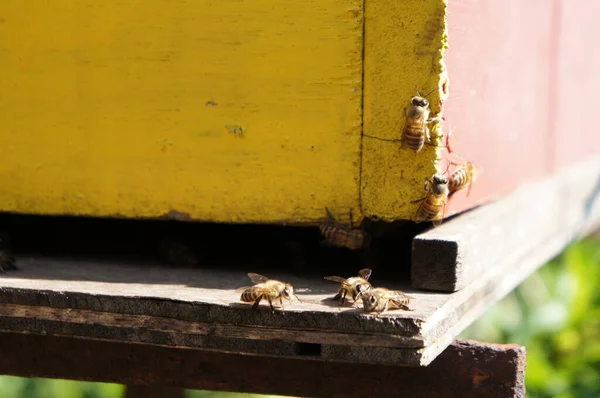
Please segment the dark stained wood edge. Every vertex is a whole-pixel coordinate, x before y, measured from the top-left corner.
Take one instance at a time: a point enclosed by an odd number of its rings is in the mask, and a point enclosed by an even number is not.
[[[270,358],[196,350],[67,338],[7,333],[0,333],[0,374],[28,377],[45,377],[154,386],[159,385],[208,390],[246,392],[311,397],[365,397],[369,396],[392,397],[402,396],[419,397],[525,397],[524,373],[526,352],[522,346],[486,344],[470,341],[455,341],[427,368],[322,362],[297,359]]]
[[[397,336],[401,340],[407,341],[409,346],[418,345],[421,319],[415,318],[381,318],[374,323],[370,317],[365,317],[358,311],[352,314],[348,313],[305,311],[300,312],[278,311],[274,313],[265,310],[249,311],[249,305],[241,303],[231,306],[200,302],[189,302],[158,297],[137,297],[97,294],[91,295],[86,293],[4,287],[0,287],[0,304],[11,304],[71,309],[89,310],[119,314],[145,315],[169,318],[178,320],[211,324],[215,323],[243,325],[251,327],[267,327],[281,329],[287,329],[294,325],[292,329],[328,331],[342,333],[362,333],[366,330],[374,334],[385,334]]]
[[[190,348],[249,355],[359,363],[420,366],[422,361],[419,349],[415,348],[376,347],[361,345],[361,335],[355,335],[352,345],[343,344],[325,333],[301,334],[295,335],[285,331],[271,330],[264,328],[255,328],[247,333],[243,327],[241,331],[230,325],[175,324],[169,319],[88,311],[6,305],[0,308],[0,332],[9,332],[48,336],[67,337],[184,348]],[[327,343],[315,343],[321,335]],[[216,330],[225,330],[229,333],[216,334]]]
[[[177,336],[182,335],[208,338],[242,339],[257,340],[281,340],[305,343],[392,347],[396,348],[423,347],[423,340],[394,335],[375,334],[366,332],[360,333],[345,333],[315,330],[283,329],[228,324],[208,323],[185,321],[170,318],[141,315],[119,314],[86,310],[5,304],[0,307],[0,317],[3,321],[0,327],[5,329],[10,325],[22,325],[25,329],[12,329],[16,332],[21,331],[33,332],[34,328],[39,328],[42,323],[49,325],[56,324],[57,326],[50,329],[43,329],[47,333],[51,330],[56,330],[59,324],[68,324],[62,335],[68,337],[69,333],[87,326],[98,331],[100,327],[126,330],[130,330],[135,334],[130,337],[136,339],[135,335],[145,332],[163,332],[170,336]],[[95,337],[91,335],[81,335],[80,337]]]
[[[450,292],[462,289],[492,268],[504,269],[508,272],[509,268],[535,251],[543,252],[542,256],[536,255],[541,265],[554,256],[575,239],[597,228],[600,224],[600,196],[597,192],[596,186],[600,172],[600,156],[594,156],[562,171],[552,177],[524,185],[512,193],[496,201],[461,215],[416,237],[413,241],[412,264],[412,284],[413,288]]]

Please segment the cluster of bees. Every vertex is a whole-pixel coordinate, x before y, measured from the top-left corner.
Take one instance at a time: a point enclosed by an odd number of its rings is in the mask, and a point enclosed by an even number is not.
[[[425,195],[411,203],[420,203],[414,218],[417,223],[424,222],[432,222],[435,227],[441,224],[447,201],[455,193],[468,187],[467,197],[470,193],[472,185],[476,179],[478,168],[471,162],[465,162],[461,164],[451,163],[447,167],[453,164],[458,166],[447,176],[448,168],[444,173],[435,173],[424,185]],[[400,148],[407,147],[416,154],[421,151],[425,143],[432,144],[431,137],[431,132],[428,125],[441,121],[440,117],[430,118],[430,106],[428,100],[421,96],[417,89],[417,96],[412,97],[406,112],[406,121],[401,139],[384,141],[401,142]],[[326,209],[330,222],[320,225],[320,229],[327,245],[331,246],[348,248],[354,250],[366,247],[369,242],[369,235],[361,228],[350,228],[336,221],[330,211]],[[381,139],[381,138],[364,135],[372,138]]]
[[[382,287],[373,288],[369,281],[372,272],[370,268],[360,269],[358,276],[346,278],[335,276],[328,276],[324,279],[340,283],[340,287],[333,299],[337,300],[341,299],[341,307],[347,298],[351,297],[354,305],[361,299],[363,303],[363,311],[367,313],[374,312],[380,314],[385,311],[395,309],[402,309],[408,311],[412,311],[408,306],[412,298],[400,291],[387,289]],[[263,299],[268,301],[272,311],[274,311],[273,302],[279,301],[279,305],[283,310],[283,298],[291,302],[293,296],[301,302],[295,294],[293,286],[288,283],[271,279],[255,273],[247,273],[251,280],[256,285],[238,289],[241,293],[240,301],[253,304],[252,308],[257,309],[259,304]]]
[[[412,202],[421,202],[415,217],[415,222],[433,222],[434,226],[440,225],[448,198],[455,193],[467,187],[469,196],[471,187],[477,176],[477,169],[471,161],[460,164],[448,177],[445,173],[436,173],[425,184],[424,189],[426,193],[424,197]],[[417,95],[412,98],[406,113],[406,121],[401,141],[401,146],[405,145],[415,153],[420,152],[426,142],[431,144],[431,136],[428,124],[441,121],[440,117],[430,118],[430,109],[428,100],[420,95],[417,89]]]

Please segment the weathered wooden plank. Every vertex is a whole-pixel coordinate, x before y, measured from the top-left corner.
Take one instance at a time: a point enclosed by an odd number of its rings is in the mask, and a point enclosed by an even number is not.
[[[150,385],[162,385],[201,389],[301,396],[322,397],[408,396],[413,397],[524,397],[525,348],[517,345],[498,345],[459,340],[446,349],[429,367],[420,368],[309,361],[258,357],[205,351],[54,337],[0,333],[0,373],[28,377],[44,377]]]
[[[25,6],[19,0],[0,1],[0,90],[1,150],[0,177],[0,210],[24,213],[138,217],[160,217],[235,222],[312,222],[324,216],[325,205],[335,212],[360,214],[358,201],[361,135],[363,0],[313,0],[293,3],[287,0],[197,1],[104,1],[100,7],[94,0],[48,2],[33,0]]]
[[[412,286],[418,288],[452,292],[463,288],[473,281],[480,280],[482,274],[491,272],[498,275],[521,274],[518,270],[535,259],[531,271],[557,254],[576,237],[591,231],[600,224],[600,198],[597,194],[597,186],[600,175],[600,156],[593,156],[551,177],[525,185],[503,198],[462,215],[416,237],[413,242],[412,269]]]
[[[257,355],[306,358],[316,360],[379,364],[404,364],[414,366],[426,366],[465,328],[484,311],[528,275],[532,268],[523,267],[510,274],[483,274],[477,282],[454,294],[444,294],[414,291],[404,284],[381,279],[375,272],[371,278],[374,285],[402,289],[414,297],[410,312],[392,311],[378,317],[364,314],[359,308],[339,307],[339,303],[330,300],[339,286],[318,276],[300,277],[282,273],[254,270],[272,277],[293,283],[303,303],[286,304],[285,311],[270,312],[267,305],[262,305],[259,311],[252,311],[249,304],[241,303],[235,289],[250,282],[243,271],[218,269],[170,269],[153,264],[121,263],[113,261],[63,260],[39,257],[17,257],[19,269],[0,278],[0,330],[15,332],[110,340],[114,341],[198,348]]]

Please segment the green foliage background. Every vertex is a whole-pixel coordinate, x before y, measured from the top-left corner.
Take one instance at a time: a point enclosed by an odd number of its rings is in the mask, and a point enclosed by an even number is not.
[[[528,397],[585,398],[600,398],[600,239],[588,238],[569,247],[565,252],[527,279],[521,286],[491,309],[460,336],[489,342],[521,344],[527,347],[527,366],[526,377],[527,393]],[[104,383],[91,383],[44,379],[30,379],[2,376],[0,380],[0,398],[120,398],[125,390],[124,386]],[[267,396],[187,390],[187,398],[255,398]]]
[[[527,350],[526,384],[528,397],[585,398],[600,398],[600,242],[597,236],[573,244],[559,256],[530,277],[510,295],[500,302],[469,328],[460,336],[490,342],[523,344]]]

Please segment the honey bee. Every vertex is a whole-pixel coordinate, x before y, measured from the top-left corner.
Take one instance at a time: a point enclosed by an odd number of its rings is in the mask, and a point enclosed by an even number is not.
[[[473,182],[475,182],[477,175],[477,169],[472,162],[467,162],[466,164],[456,169],[450,176],[448,183],[448,188],[451,195],[458,191],[463,189],[468,186],[467,196],[469,196]]]
[[[273,301],[279,299],[281,308],[283,309],[283,298],[285,298],[291,302],[292,302],[292,295],[295,296],[298,301],[300,301],[294,293],[294,289],[291,284],[275,280],[271,280],[261,275],[254,273],[247,273],[251,280],[256,285],[249,287],[237,289],[243,291],[240,298],[242,302],[254,302],[252,309],[257,309],[259,304],[262,299],[267,299],[273,312],[274,310]]]
[[[408,306],[412,297],[405,294],[403,292],[390,290],[385,288],[373,288],[360,294],[363,301],[363,308],[364,312],[376,312],[381,313],[388,310],[397,309],[402,309],[408,311],[413,311]]]
[[[328,209],[326,207],[326,211],[330,221],[331,222],[320,225],[320,230],[322,235],[325,239],[320,243],[324,246],[338,247],[347,248],[351,250],[357,250],[368,246],[370,242],[370,236],[361,228],[351,228],[341,224],[337,221]]]
[[[421,202],[416,214],[416,222],[419,223],[425,221],[433,221],[434,226],[438,226],[442,223],[442,219],[434,219],[440,215],[443,217],[444,211],[449,192],[448,185],[448,178],[442,174],[437,173],[433,175],[431,180],[426,181],[424,188],[427,193],[425,197],[413,202]]]
[[[428,100],[420,95],[417,89],[417,96],[412,97],[410,105],[406,112],[406,121],[403,133],[403,140],[402,145],[406,144],[411,150],[417,153],[423,148],[425,141],[431,142],[431,137],[429,127],[426,125],[438,121],[442,118],[429,118],[430,113],[430,109]]]
[[[338,292],[333,298],[335,300],[342,298],[341,306],[344,304],[347,294],[350,294],[355,304],[357,296],[370,289],[371,289],[371,285],[368,280],[372,272],[368,267],[364,269],[361,269],[356,277],[351,277],[346,279],[338,276],[326,276],[324,279],[341,283],[341,286]]]
[[[4,273],[8,270],[18,270],[15,264],[15,259],[10,249],[9,244],[8,237],[4,234],[0,234],[0,273]]]

